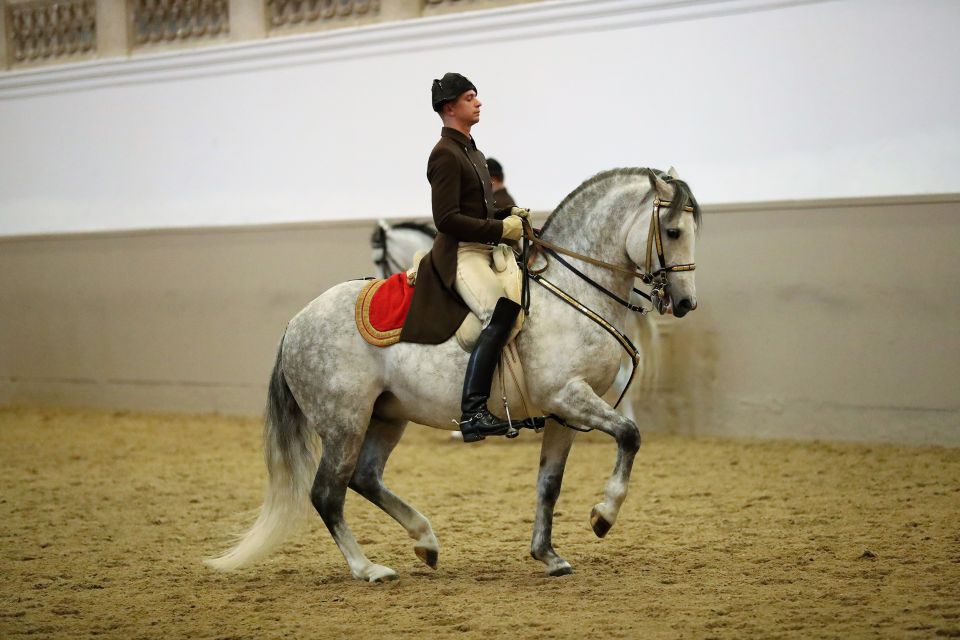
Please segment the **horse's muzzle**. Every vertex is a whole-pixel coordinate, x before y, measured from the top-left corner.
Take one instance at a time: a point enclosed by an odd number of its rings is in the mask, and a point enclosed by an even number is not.
[[[697,303],[695,299],[688,298],[684,298],[677,302],[673,306],[673,314],[679,318],[684,316],[689,312],[697,308]]]

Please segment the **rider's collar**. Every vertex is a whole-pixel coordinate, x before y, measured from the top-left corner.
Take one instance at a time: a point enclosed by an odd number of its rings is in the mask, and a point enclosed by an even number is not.
[[[444,137],[450,138],[462,145],[477,149],[476,144],[472,137],[468,137],[461,132],[451,127],[443,127],[441,131],[441,136]]]

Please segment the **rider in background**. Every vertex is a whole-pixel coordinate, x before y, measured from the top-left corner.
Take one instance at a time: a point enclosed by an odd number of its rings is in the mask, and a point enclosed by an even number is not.
[[[497,209],[503,209],[517,205],[513,198],[508,192],[504,182],[504,172],[501,163],[493,158],[488,158],[486,162],[492,185],[494,204]]]
[[[509,430],[509,423],[490,413],[487,406],[493,375],[500,355],[521,307],[504,296],[504,290],[492,267],[492,250],[499,242],[518,242],[522,233],[522,218],[530,215],[528,210],[513,206],[499,209],[495,206],[486,161],[471,135],[471,128],[479,122],[481,105],[475,85],[458,73],[448,73],[432,84],[432,106],[443,122],[440,139],[432,150],[428,161],[427,176],[431,186],[433,216],[438,235],[433,247],[418,267],[417,282],[401,341],[437,344],[450,338],[470,310],[479,317],[484,327],[469,358],[462,392],[460,427],[465,442],[478,441],[489,435],[503,435]]]

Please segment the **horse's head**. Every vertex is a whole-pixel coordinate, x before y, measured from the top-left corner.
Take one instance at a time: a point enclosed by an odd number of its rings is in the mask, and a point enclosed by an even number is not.
[[[632,261],[653,277],[653,302],[660,313],[672,313],[677,317],[682,317],[697,307],[695,280],[693,270],[696,238],[701,218],[700,209],[687,184],[679,179],[672,167],[666,174],[651,169],[648,173],[653,197],[649,199],[651,209],[649,221],[645,216],[640,216],[629,231],[627,241],[627,251]]]

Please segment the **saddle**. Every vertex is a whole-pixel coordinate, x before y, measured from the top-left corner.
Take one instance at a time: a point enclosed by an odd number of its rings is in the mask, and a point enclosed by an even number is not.
[[[425,251],[415,255],[413,269],[395,274],[384,280],[372,280],[362,288],[357,297],[355,309],[355,320],[359,332],[366,342],[377,347],[386,347],[397,343],[412,300],[416,277],[416,270]],[[515,344],[515,338],[522,328],[525,314],[521,311],[503,350],[499,367],[495,373],[490,396],[489,409],[499,415],[504,415],[504,396],[509,407],[511,419],[518,420],[542,415],[530,401],[520,357]],[[505,296],[519,304],[521,300],[523,274],[510,248],[501,244],[492,251],[494,271],[503,285]],[[482,329],[482,323],[476,315],[468,313],[455,335],[459,346],[466,352],[471,352]]]
[[[414,267],[407,271],[395,274],[384,280],[378,279],[371,280],[359,293],[356,301],[355,320],[360,333],[369,344],[380,347],[386,347],[398,342],[412,300],[417,269],[425,251],[416,254],[413,261]],[[493,270],[502,284],[505,296],[520,305],[521,301],[523,275],[510,248],[501,244],[492,250]],[[481,320],[474,314],[469,312],[455,334],[459,345],[466,352],[471,352],[482,329]],[[507,343],[511,344],[523,325],[524,313],[520,312]]]

